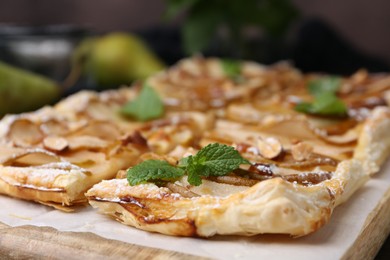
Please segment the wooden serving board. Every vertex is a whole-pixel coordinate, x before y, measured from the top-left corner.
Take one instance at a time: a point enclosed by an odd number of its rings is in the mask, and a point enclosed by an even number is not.
[[[390,232],[390,188],[385,194],[373,211],[369,214],[360,233],[358,237],[350,248],[346,251],[344,255],[344,259],[373,259],[386,239]]]
[[[92,233],[84,232],[62,232],[50,227],[24,226],[16,227],[10,227],[0,222],[0,259],[6,258],[9,259],[52,259],[56,258],[65,259],[121,259],[125,258],[144,259],[207,259],[207,258],[171,251],[135,245],[119,241],[103,238]],[[344,254],[343,259],[373,259],[388,235],[390,231],[390,190],[388,190],[372,212],[368,216],[364,224],[359,235],[353,244]]]
[[[68,232],[60,232],[50,227],[23,226],[12,228],[0,222],[0,259],[125,259],[168,259],[172,260],[191,259],[208,259],[181,253],[159,249],[140,246],[114,240],[106,239],[92,233]]]

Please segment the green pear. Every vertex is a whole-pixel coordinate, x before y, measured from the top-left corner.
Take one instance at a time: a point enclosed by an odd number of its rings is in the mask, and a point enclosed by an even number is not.
[[[34,110],[58,100],[61,94],[61,87],[55,82],[43,76],[17,68],[2,62],[0,62],[0,117],[8,113],[17,113]]]
[[[139,38],[133,35],[124,33],[112,33],[96,39],[92,45],[87,63],[89,73],[100,87],[116,87],[122,84],[129,84],[135,80],[142,80],[164,68],[163,64]]]

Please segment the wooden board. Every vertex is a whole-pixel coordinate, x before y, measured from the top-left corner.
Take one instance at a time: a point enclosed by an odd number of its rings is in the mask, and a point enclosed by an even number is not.
[[[370,213],[366,220],[362,229],[358,237],[354,243],[344,255],[343,259],[373,259],[386,239],[390,232],[390,188],[385,194],[374,210]]]
[[[24,226],[12,228],[0,222],[0,259],[59,259],[159,259],[168,259],[172,260],[187,259],[207,259],[201,257],[193,256],[176,252],[134,245],[114,240],[106,239],[91,233],[61,232],[49,227]]]
[[[125,258],[148,259],[207,259],[201,257],[170,251],[140,246],[114,240],[106,239],[91,233],[61,232],[49,227],[23,226],[12,228],[0,222],[0,256],[10,259],[26,259],[59,258],[63,259],[67,258],[72,259],[116,259]],[[375,208],[369,215],[358,237],[353,244],[345,253],[343,259],[373,259],[388,235],[390,231],[390,190],[388,190]]]

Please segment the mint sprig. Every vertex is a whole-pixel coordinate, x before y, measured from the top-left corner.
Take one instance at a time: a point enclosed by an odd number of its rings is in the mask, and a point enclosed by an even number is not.
[[[147,160],[129,169],[127,173],[127,178],[130,185],[136,185],[148,182],[171,181],[176,181],[186,174],[188,174],[188,181],[191,185],[198,186],[202,183],[202,177],[215,176],[222,176],[227,174],[238,168],[242,164],[250,164],[250,162],[242,157],[233,147],[221,144],[216,143],[210,144],[200,150],[196,155],[183,158],[180,160],[177,166],[173,166],[165,161],[153,160]]]
[[[147,121],[153,119],[159,118],[163,115],[164,111],[164,106],[162,101],[156,91],[150,86],[145,84],[142,89],[138,96],[135,100],[130,101],[122,107],[121,111],[124,115],[135,119],[138,121]]]
[[[303,102],[299,103],[295,106],[295,110],[300,112],[317,115],[330,116],[345,116],[347,113],[347,108],[344,102],[336,96],[336,94],[340,87],[341,83],[341,79],[337,77],[325,77],[320,79],[314,80],[309,82],[307,88],[310,94],[314,96],[313,102]]]

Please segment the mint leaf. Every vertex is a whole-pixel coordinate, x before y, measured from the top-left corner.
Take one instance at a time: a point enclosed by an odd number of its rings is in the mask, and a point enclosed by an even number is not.
[[[347,111],[347,108],[343,101],[335,96],[334,94],[329,93],[325,93],[320,96],[317,97],[312,104],[311,111],[311,113],[315,114],[324,115],[336,115],[341,116],[346,115]]]
[[[192,161],[187,162],[189,165],[193,164],[197,164],[202,165],[206,167],[206,176],[220,176],[230,172],[238,168],[240,164],[249,164],[249,161],[241,157],[238,151],[231,146],[226,145],[217,143],[213,143],[215,144],[210,144],[203,148],[194,156],[193,155]]]
[[[338,77],[332,76],[328,76],[330,77],[326,77],[310,81],[308,84],[308,90],[311,95],[315,96],[319,96],[325,93],[330,93],[335,94],[339,89],[341,85],[341,79]]]
[[[188,162],[187,170],[188,176],[187,180],[191,185],[198,186],[202,183],[201,174],[199,174],[199,173],[204,171],[204,167],[201,165],[194,163],[193,162],[193,156],[190,156],[189,155],[187,163]]]
[[[136,99],[129,102],[123,106],[121,112],[125,115],[133,118],[139,121],[147,121],[153,119],[158,118],[162,116],[164,112],[164,106],[162,101],[159,96],[153,88],[147,85],[144,85],[141,91]]]
[[[185,157],[179,160],[179,162],[177,166],[180,168],[186,168],[188,166],[188,162],[192,156],[187,156],[189,157]]]
[[[178,179],[183,176],[185,172],[181,169],[171,165],[168,162],[160,160],[147,160],[131,168],[127,172],[127,179],[130,185],[132,186],[152,181],[160,181],[158,180],[167,181],[174,181]]]
[[[233,148],[233,147],[217,143],[207,145],[207,146],[202,149],[194,156],[189,157],[187,161],[188,164],[187,169],[189,177],[188,182],[192,185],[196,185],[196,186],[201,184],[201,176],[222,176],[227,174],[238,168],[242,164],[251,164],[247,159],[242,158],[238,151]]]
[[[232,79],[238,79],[241,75],[241,62],[240,62],[236,60],[226,59],[222,59],[220,62],[221,66],[223,70],[224,74]]]
[[[314,102],[310,103],[303,102],[296,105],[295,110],[305,113],[312,114],[321,115],[328,116],[326,115],[341,116],[345,116],[347,113],[347,108],[343,101],[335,96],[334,94],[330,93],[324,93],[316,98],[315,98]]]
[[[308,102],[301,102],[295,106],[295,110],[300,112],[317,115],[330,116],[347,116],[347,108],[343,101],[336,96],[336,93],[339,89],[341,85],[341,79],[338,77],[325,77],[320,79],[314,80],[309,82],[307,88],[310,94],[314,96],[314,101],[310,103]]]
[[[313,113],[311,112],[312,108],[312,103],[306,102],[302,102],[297,104],[296,105],[294,108],[296,111],[304,113]]]

